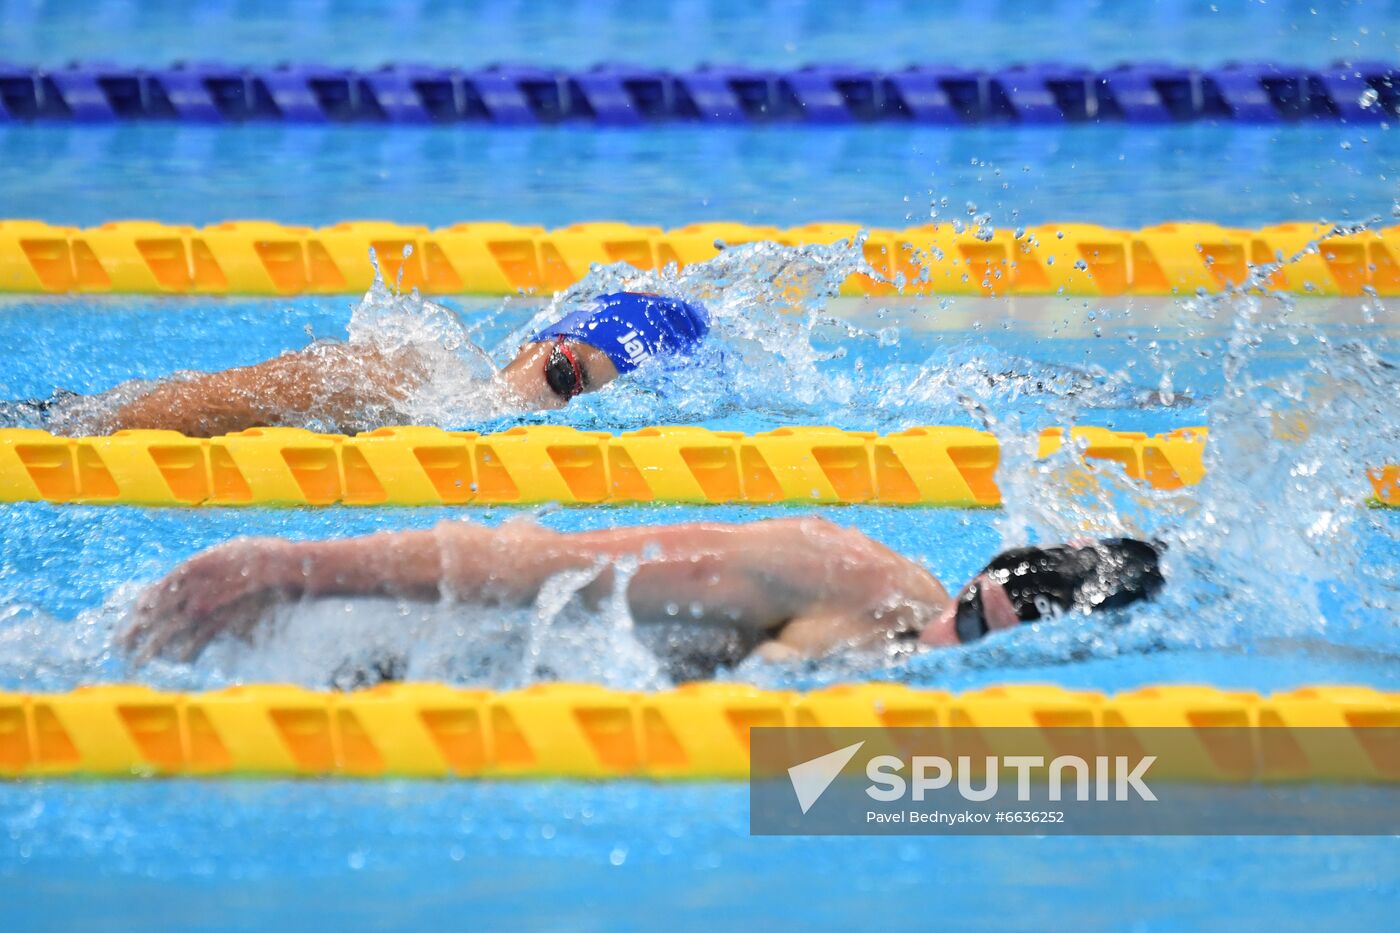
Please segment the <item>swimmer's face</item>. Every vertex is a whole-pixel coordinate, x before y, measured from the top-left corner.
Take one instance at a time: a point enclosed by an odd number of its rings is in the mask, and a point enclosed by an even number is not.
[[[919,639],[922,644],[943,646],[960,644],[961,639],[957,631],[957,616],[960,605],[976,590],[984,623],[988,632],[992,632],[1015,627],[1020,624],[1013,605],[1003,586],[990,574],[983,572],[963,587],[945,606],[938,616],[922,632]]]
[[[614,363],[601,351],[586,342],[567,339],[527,343],[501,373],[502,377],[527,404],[540,409],[562,408],[574,395],[596,390],[614,380],[618,374]]]

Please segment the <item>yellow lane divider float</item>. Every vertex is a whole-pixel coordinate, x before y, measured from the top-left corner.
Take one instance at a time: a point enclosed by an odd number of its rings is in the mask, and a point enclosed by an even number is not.
[[[92,686],[61,694],[0,693],[0,777],[173,775],[654,778],[659,779],[745,778],[749,768],[749,729],[764,726],[1021,728],[1016,754],[1026,754],[1025,730],[1038,731],[1051,754],[1070,729],[1104,726],[1128,730],[1143,755],[1168,746],[1178,776],[1217,779],[1400,781],[1400,695],[1362,687],[1312,687],[1266,696],[1194,686],[1147,687],[1111,696],[1050,686],[999,686],[957,695],[884,683],[839,686],[811,692],[767,691],[736,684],[705,683],[657,693],[635,693],[581,685],[542,685],[507,693],[433,684],[394,684],[351,693],[320,693],[283,685],[244,686],[204,693],[162,693],[143,686]]]
[[[558,426],[524,426],[489,435],[424,427],[384,428],[350,437],[289,428],[261,428],[209,439],[189,438],[171,431],[122,431],[110,436],[63,438],[33,429],[0,429],[0,502],[31,501],[168,506],[217,505],[438,505],[564,503],[861,503],[971,507],[1000,504],[994,477],[1001,451],[993,435],[967,427],[919,427],[888,435],[821,427],[788,427],[753,435],[691,427],[652,427],[617,435]],[[1118,462],[1129,476],[1161,489],[1174,489],[1201,481],[1206,428],[1184,428],[1157,436],[1082,426],[1070,432],[1088,458]],[[1369,472],[1377,502],[1400,506],[1400,466],[1387,466]],[[1064,443],[1064,432],[1056,427],[1040,433],[1039,456],[1049,455]]]
[[[440,229],[373,221],[347,222],[324,228],[296,227],[261,221],[231,221],[200,228],[123,220],[91,228],[56,227],[39,221],[5,220],[0,221],[0,292],[43,293],[83,292],[274,295],[359,293],[368,288],[373,274],[366,253],[375,248],[388,280],[429,293],[517,294],[553,292],[580,280],[594,263],[626,262],[643,269],[696,263],[716,256],[716,240],[732,245],[758,241],[811,245],[852,238],[863,229],[857,224],[817,223],[792,229],[709,222],[670,230],[610,222],[583,223],[557,229],[492,222],[464,223]],[[997,229],[988,239],[945,224],[899,230],[871,229],[863,248],[866,261],[886,278],[905,280],[904,292],[970,295],[1159,295],[1213,291],[1246,282],[1249,267],[1307,254],[1277,270],[1268,283],[1271,288],[1321,296],[1400,295],[1400,226],[1331,238],[1308,250],[1329,228],[1294,222],[1250,231],[1204,223],[1173,223],[1129,231],[1084,224],[1045,224],[1017,232]],[[846,294],[892,294],[895,286],[857,275],[845,283]]]
[[[640,502],[717,503],[731,502],[884,503],[990,506],[1000,502],[994,479],[1000,448],[992,435],[962,427],[917,428],[886,436],[826,428],[786,428],[755,435],[688,427],[649,428],[618,435],[554,426],[528,426],[488,435],[418,427],[387,428],[351,437],[317,434],[299,429],[254,429],[213,439],[193,439],[168,431],[126,431],[110,436],[69,439],[29,429],[0,429],[0,500],[160,505],[415,505]],[[1202,443],[1187,430],[1156,437],[1079,428],[1076,434],[1090,438],[1090,454],[1122,462],[1130,473],[1169,487],[1199,480]],[[1062,441],[1059,431],[1042,435],[1042,450],[1048,453]]]

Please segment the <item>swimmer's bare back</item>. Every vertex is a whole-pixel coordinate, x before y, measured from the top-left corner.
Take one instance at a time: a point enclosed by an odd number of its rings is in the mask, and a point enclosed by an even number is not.
[[[98,418],[100,429],[108,432],[125,429],[168,429],[190,436],[209,437],[261,426],[304,425],[313,421],[346,429],[368,429],[382,423],[397,423],[393,415],[424,377],[422,367],[413,351],[386,352],[371,346],[326,342],[283,354],[258,364],[210,373],[188,374],[159,383]]]
[[[236,540],[195,556],[145,592],[124,643],[142,659],[158,655],[190,660],[220,634],[249,637],[267,608],[306,597],[381,596],[417,601],[456,600],[490,606],[528,606],[548,580],[572,570],[596,573],[578,595],[595,608],[614,591],[618,573],[626,574],[626,600],[633,618],[640,623],[670,619],[741,626],[769,637],[757,651],[765,658],[818,656],[839,648],[866,646],[895,632],[920,630],[948,604],[948,593],[924,568],[856,531],[816,518],[766,520],[739,525],[705,522],[560,534],[519,520],[494,529],[463,522],[444,522],[429,531],[388,532],[337,541],[295,542],[269,538]]]

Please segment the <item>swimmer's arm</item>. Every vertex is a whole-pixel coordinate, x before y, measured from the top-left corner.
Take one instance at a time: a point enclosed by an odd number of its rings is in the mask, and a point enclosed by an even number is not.
[[[861,648],[875,643],[876,637],[866,622],[827,619],[805,618],[790,623],[775,637],[760,644],[751,652],[751,656],[769,663],[791,663],[825,656],[843,648]]]
[[[598,599],[612,586],[612,559],[643,547],[629,538],[666,536],[666,530],[643,531],[638,535],[628,528],[562,536],[523,519],[492,528],[463,521],[444,521],[432,530],[388,532],[340,540],[303,542],[269,541],[266,546],[277,556],[270,584],[300,597],[383,595],[430,601],[445,597],[489,604],[529,605],[548,580],[564,572],[597,568],[600,575],[582,595]]]
[[[815,591],[821,575],[831,572],[801,557],[839,547],[851,534],[819,520],[773,520],[742,525],[699,523],[647,528],[621,528],[563,535],[517,521],[492,529],[463,522],[443,522],[433,530],[388,532],[344,540],[295,542],[278,539],[241,539],[203,552],[178,567],[144,593],[125,644],[144,658],[162,653],[191,658],[223,631],[247,636],[265,608],[280,602],[305,597],[372,595],[431,601],[445,596],[495,604],[529,605],[549,578],[570,570],[597,570],[596,576],[579,594],[596,605],[612,591],[617,558],[637,559],[628,590],[629,605],[637,618],[664,617],[674,602],[698,602],[722,616],[765,630],[782,625],[776,641],[809,656],[861,641],[883,627],[867,614],[833,608],[845,587],[821,597]],[[947,597],[930,577],[936,596]]]
[[[411,386],[413,363],[405,354],[388,354],[371,347],[336,344],[308,348],[253,365],[162,382],[119,408],[104,420],[103,430],[142,429],[166,429],[204,438],[274,423],[292,414],[318,408],[347,417],[364,404],[392,404],[403,399]]]
[[[867,614],[839,612],[817,612],[796,618],[785,624],[773,638],[757,646],[752,654],[762,660],[772,662],[789,662],[828,655],[838,650],[868,647],[880,642],[886,637],[884,629],[876,625]]]
[[[532,602],[545,582],[557,574],[596,565],[607,555],[576,536],[560,536],[525,521],[509,522],[496,529],[461,521],[444,521],[432,530],[388,532],[341,540],[305,542],[278,542],[274,545],[284,556],[281,564],[296,595],[312,597],[384,595],[424,601],[447,597],[488,603],[526,605]]]
[[[278,569],[274,583],[299,597],[358,596],[386,596],[427,601],[440,599],[443,573],[440,541],[434,530],[382,532],[357,538],[323,541],[296,542],[276,541],[269,546],[277,557]]]
[[[751,653],[752,657],[770,663],[790,663],[802,660],[806,657],[802,652],[775,639],[771,639],[758,645]]]
[[[381,596],[431,602],[446,596],[528,605],[548,577],[572,566],[590,566],[596,555],[586,548],[535,551],[524,537],[532,533],[518,526],[490,529],[462,522],[445,522],[436,530],[386,532],[341,540],[295,542],[276,538],[246,538],[228,542],[195,555],[145,591],[138,602],[133,623],[123,639],[127,648],[142,658],[164,655],[192,659],[213,639],[225,633],[248,637],[267,608],[296,599],[341,596]]]
[[[143,659],[162,654],[188,660],[199,654],[210,641],[224,633],[248,637],[266,609],[297,598],[343,595],[376,595],[423,600],[438,598],[441,575],[438,541],[430,530],[386,533],[335,541],[296,542],[273,538],[242,538],[211,548],[186,561],[142,593],[124,640],[125,647]]]

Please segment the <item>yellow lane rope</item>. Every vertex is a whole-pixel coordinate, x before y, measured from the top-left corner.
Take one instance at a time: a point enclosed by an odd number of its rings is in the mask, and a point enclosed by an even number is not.
[[[261,428],[204,440],[165,431],[123,431],[111,436],[63,438],[32,429],[0,429],[0,502],[33,501],[145,505],[461,505],[561,503],[858,503],[974,507],[1000,504],[994,479],[1001,451],[994,436],[968,427],[919,427],[887,435],[822,427],[787,427],[754,435],[689,427],[653,427],[616,435],[557,426],[527,426],[487,435],[422,427],[385,428],[350,437],[286,428]],[[1156,436],[1080,426],[1070,432],[1089,458],[1119,463],[1127,475],[1163,490],[1200,482],[1207,429],[1185,428]],[[1400,506],[1400,466],[1378,466],[1368,474],[1378,503]],[[1051,454],[1065,442],[1062,429],[1048,429],[1039,436],[1039,456]]]
[[[1153,686],[1111,695],[1036,685],[997,686],[960,694],[880,683],[845,685],[810,692],[770,691],[735,684],[703,683],[657,693],[637,693],[587,685],[541,685],[508,693],[456,688],[436,684],[394,684],[351,693],[322,693],[281,685],[251,685],[203,693],[165,693],[142,686],[94,686],[57,694],[0,693],[0,777],[174,775],[304,776],[549,777],[693,779],[746,777],[749,764],[749,729],[758,726],[1015,728],[1039,733],[1052,752],[1059,730],[1102,726],[1128,729],[1143,754],[1154,753],[1154,742],[1171,742],[1172,760],[1182,776],[1216,780],[1273,779],[1400,781],[1400,694],[1363,687],[1313,686],[1268,696],[1199,686]]]
[[[360,293],[372,283],[367,251],[376,250],[388,281],[436,294],[467,293],[498,295],[553,292],[580,280],[594,263],[626,262],[642,269],[691,264],[715,257],[717,240],[732,245],[763,240],[794,245],[828,243],[855,237],[863,228],[853,223],[815,223],[791,229],[728,223],[700,223],[669,230],[610,222],[582,223],[556,229],[491,222],[464,223],[437,229],[376,221],[346,222],[323,228],[294,227],[263,221],[232,221],[199,228],[142,221],[116,221],[92,228],[61,227],[29,220],[0,220],[0,292],[277,295]],[[1249,267],[1304,255],[1280,268],[1267,282],[1271,288],[1318,296],[1400,295],[1400,226],[1320,240],[1329,228],[1303,222],[1243,230],[1204,223],[1173,223],[1129,231],[1069,222],[986,232],[935,225],[899,230],[871,229],[863,247],[865,258],[883,277],[903,283],[905,293],[961,295],[1161,295],[1217,291],[1246,282]],[[842,289],[845,294],[893,294],[896,286],[854,275]]]

